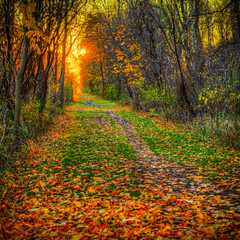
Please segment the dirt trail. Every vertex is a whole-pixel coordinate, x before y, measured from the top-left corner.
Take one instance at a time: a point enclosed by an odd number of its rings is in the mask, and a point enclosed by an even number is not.
[[[86,99],[87,103],[86,105],[95,107],[100,109],[114,120],[122,129],[123,135],[128,139],[131,146],[137,153],[137,159],[132,165],[132,170],[140,181],[145,185],[155,188],[155,187],[160,188],[163,192],[181,193],[189,194],[193,196],[201,196],[207,197],[211,202],[211,199],[220,196],[224,203],[220,206],[216,206],[221,209],[231,210],[240,213],[239,191],[233,189],[227,190],[224,188],[218,188],[217,184],[210,181],[205,177],[199,175],[197,170],[180,166],[177,163],[171,162],[164,158],[155,154],[148,146],[140,136],[134,127],[132,123],[123,118],[116,116],[112,110],[105,111],[102,106],[91,100]],[[100,124],[107,121],[101,117]]]

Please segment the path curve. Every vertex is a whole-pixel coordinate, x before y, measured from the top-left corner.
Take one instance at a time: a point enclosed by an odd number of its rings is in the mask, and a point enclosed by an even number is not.
[[[131,146],[137,153],[137,158],[135,162],[133,162],[132,170],[136,177],[141,181],[143,185],[149,185],[150,188],[160,188],[163,192],[176,194],[180,193],[189,194],[193,196],[202,196],[210,200],[220,197],[223,203],[217,206],[218,209],[224,209],[240,213],[240,209],[239,192],[236,190],[227,190],[223,188],[217,189],[217,185],[206,178],[198,174],[197,170],[190,168],[179,166],[177,163],[171,162],[163,157],[158,155],[152,151],[140,136],[134,127],[132,123],[123,118],[116,116],[112,110],[104,111],[103,107],[92,100],[85,99],[87,103],[86,105],[101,109],[104,113],[110,117],[121,127],[123,135],[127,138]]]

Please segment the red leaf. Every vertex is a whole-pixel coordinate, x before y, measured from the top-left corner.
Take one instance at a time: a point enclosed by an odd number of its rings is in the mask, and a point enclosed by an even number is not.
[[[96,222],[89,222],[89,225],[92,226],[98,226],[100,224]]]
[[[104,229],[108,228],[108,224],[106,223],[104,224],[99,226],[99,228],[104,230]]]

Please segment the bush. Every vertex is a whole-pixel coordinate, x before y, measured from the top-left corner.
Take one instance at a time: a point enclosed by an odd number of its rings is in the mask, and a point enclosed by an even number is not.
[[[202,88],[200,92],[198,97],[199,103],[198,107],[200,111],[202,116],[195,119],[194,124],[195,128],[202,133],[210,135],[219,139],[222,143],[226,143],[231,146],[236,147],[240,147],[240,118],[238,114],[239,105],[240,99],[240,94],[236,90],[237,83],[236,79],[226,82],[224,78],[220,78],[214,81],[212,79],[206,82],[204,88]]]
[[[72,102],[73,100],[73,85],[72,81],[67,81],[65,87],[65,96],[66,102]]]
[[[2,104],[0,107],[0,172],[2,172],[5,168],[5,163],[10,160],[10,153],[12,152],[14,139],[13,130],[13,122],[11,114],[9,110],[7,109],[6,104],[7,103],[2,102]]]
[[[164,88],[160,91],[156,86],[150,86],[146,89],[141,89],[141,91],[143,95],[143,100],[144,110],[150,111],[150,115],[154,111],[155,114],[159,114],[162,118],[165,118],[169,120],[174,120],[174,122],[177,118],[176,103],[176,99],[174,94],[172,90],[168,87]]]
[[[24,105],[22,109],[22,117],[21,122],[23,135],[28,139],[36,138],[39,134],[45,131],[52,122],[54,116],[62,111],[54,106],[55,105],[50,102],[46,103],[46,107],[42,113],[39,113],[40,102],[34,100],[25,104]]]
[[[119,95],[119,91],[115,83],[111,83],[113,84],[109,84],[106,89],[104,95],[105,95],[107,99],[112,100],[118,100],[120,93]]]
[[[240,119],[238,116],[234,116],[229,114],[223,114],[218,113],[218,122],[216,122],[214,118],[209,115],[210,116],[205,115],[204,117],[197,117],[189,126],[200,133],[206,135],[211,136],[219,141],[224,144],[235,148],[239,148],[240,146]]]

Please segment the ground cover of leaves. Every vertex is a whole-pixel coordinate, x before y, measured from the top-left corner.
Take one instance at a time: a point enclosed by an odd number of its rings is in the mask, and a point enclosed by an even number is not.
[[[181,193],[177,194],[165,188],[164,193],[160,188],[142,183],[130,170],[133,162],[137,160],[137,154],[131,146],[127,138],[123,135],[122,130],[111,117],[105,114],[106,111],[114,111],[118,114],[133,118],[135,123],[140,120],[131,115],[126,107],[119,107],[116,103],[90,98],[103,107],[101,109],[93,104],[87,105],[87,101],[84,99],[66,109],[66,115],[60,117],[56,123],[46,135],[42,137],[38,143],[30,142],[23,155],[25,159],[16,163],[18,174],[6,172],[0,176],[5,183],[1,193],[0,226],[0,238],[5,239],[132,239],[238,239],[240,235],[239,214],[233,211],[216,209],[215,204],[221,204],[221,197],[213,198],[211,202],[205,201],[203,196],[191,197],[187,194]],[[147,136],[147,132],[140,131]],[[151,139],[158,139],[152,136]]]

